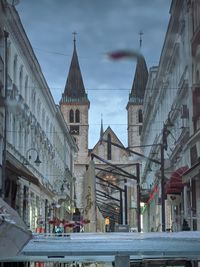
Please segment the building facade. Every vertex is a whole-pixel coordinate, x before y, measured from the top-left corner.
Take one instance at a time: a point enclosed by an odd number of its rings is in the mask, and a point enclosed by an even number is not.
[[[188,141],[186,144],[186,150],[185,152],[189,160],[188,164],[189,168],[187,172],[183,174],[183,181],[186,183],[185,192],[186,203],[184,207],[184,212],[185,216],[190,223],[190,228],[193,230],[200,230],[200,194],[199,171],[200,167],[199,160],[200,130],[199,117],[200,111],[199,104],[200,82],[200,5],[199,1],[192,0],[194,1],[187,1],[188,7],[188,15],[190,35],[191,55],[192,65],[191,69],[190,108],[189,127],[190,125],[190,136]]]
[[[52,227],[49,223],[50,218],[58,216],[62,219],[69,219],[74,205],[74,173],[73,160],[77,147],[64,120],[61,112],[59,108],[55,103],[36,57],[24,29],[14,5],[9,4],[6,0],[0,0],[0,66],[1,70],[0,75],[1,103],[0,113],[1,127],[0,137],[1,163],[1,196],[12,208],[16,209],[28,226],[33,231],[39,230],[46,231],[50,231]]]
[[[165,176],[164,187],[164,193],[162,195],[160,165],[156,164],[151,161],[147,161],[143,174],[143,181],[149,193],[144,200],[145,203],[143,211],[144,221],[144,228],[148,231],[159,231],[162,223],[161,204],[162,197],[164,198],[165,208],[165,230],[176,231],[184,230],[188,229],[195,230],[199,229],[199,188],[198,177],[199,173],[198,154],[198,147],[199,137],[198,133],[199,107],[198,103],[199,85],[199,14],[199,1],[183,1],[175,0],[171,3],[169,24],[166,34],[160,58],[159,67],[151,67],[145,98],[145,103],[143,111],[144,119],[142,138],[142,144],[155,144],[145,149],[144,153],[155,159],[160,160],[160,146],[156,146],[156,144],[162,144],[164,151],[164,172]],[[149,165],[153,171],[148,172]]]

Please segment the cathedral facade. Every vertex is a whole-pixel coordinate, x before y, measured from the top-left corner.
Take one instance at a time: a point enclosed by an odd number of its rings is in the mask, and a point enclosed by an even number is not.
[[[137,195],[136,188],[136,181],[130,181],[121,175],[115,168],[121,168],[130,173],[135,174],[135,169],[133,159],[120,140],[110,126],[104,132],[103,127],[103,122],[101,121],[100,135],[95,146],[90,150],[88,146],[88,139],[89,125],[88,121],[90,102],[86,93],[82,76],[79,64],[76,46],[76,41],[74,38],[74,49],[67,79],[60,103],[60,108],[66,122],[70,129],[70,133],[74,138],[79,150],[75,162],[76,190],[76,205],[84,214],[84,180],[88,165],[92,157],[95,165],[96,183],[96,205],[98,209],[102,214],[104,218],[110,218],[112,226],[116,223],[124,224],[128,224],[132,227],[136,227],[136,212],[137,206],[136,199]],[[146,64],[143,58],[137,61],[136,72],[131,92],[127,106],[128,128],[128,147],[132,148],[136,146],[135,150],[139,151],[141,127],[142,127],[142,109],[144,92],[148,74]],[[120,198],[122,192],[123,204],[117,203],[114,199]],[[143,75],[139,74],[143,70]],[[123,201],[126,197],[126,203]],[[124,193],[126,188],[126,196]],[[122,212],[122,204],[124,208]]]

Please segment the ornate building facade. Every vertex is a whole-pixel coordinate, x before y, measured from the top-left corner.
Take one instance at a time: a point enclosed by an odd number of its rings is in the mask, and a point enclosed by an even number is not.
[[[31,230],[35,231],[39,228],[48,232],[51,227],[48,222],[50,218],[57,215],[63,218],[70,218],[74,202],[73,198],[74,194],[74,178],[73,160],[77,147],[69,132],[69,130],[58,107],[56,106],[39,64],[24,30],[19,16],[14,6],[5,0],[0,0],[0,90],[1,96],[0,119],[1,131],[0,129],[1,171],[1,196],[12,208],[16,209]]]
[[[172,231],[177,231],[184,230],[185,221],[188,225],[188,229],[195,230],[199,229],[200,225],[200,212],[199,155],[199,115],[200,117],[199,108],[199,75],[200,67],[199,63],[200,31],[200,4],[198,0],[190,1],[173,0],[170,9],[170,18],[160,58],[160,62],[158,67],[152,67],[150,73],[145,96],[145,103],[143,111],[144,119],[142,137],[142,144],[162,144],[164,147],[164,169],[165,179],[164,194],[162,194],[161,182],[160,165],[151,162],[147,162],[143,175],[144,179],[143,181],[147,186],[149,193],[145,201],[145,207],[143,211],[145,224],[144,225],[146,231],[159,231],[161,226],[161,199],[164,198],[165,210],[165,229]],[[144,151],[149,157],[160,160],[160,154],[159,147],[154,146],[145,148]],[[147,166],[151,167],[152,171],[147,173]]]

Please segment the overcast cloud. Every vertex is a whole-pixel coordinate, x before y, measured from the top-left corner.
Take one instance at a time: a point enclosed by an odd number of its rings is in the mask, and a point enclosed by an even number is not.
[[[135,61],[122,61],[114,62],[110,61],[105,58],[105,53],[118,49],[139,49],[139,31],[144,33],[143,38],[142,53],[144,54],[148,67],[158,64],[161,51],[169,19],[169,11],[171,0],[56,0],[21,0],[19,4],[16,6],[29,39],[37,57],[56,103],[59,103],[66,81],[73,50],[73,39],[72,32],[77,31],[77,48],[78,56],[85,87],[90,101],[89,120],[90,125],[89,132],[89,148],[93,147],[99,139],[101,115],[103,113],[104,130],[110,125],[124,145],[127,146],[127,116],[126,107],[134,76],[135,66]]]

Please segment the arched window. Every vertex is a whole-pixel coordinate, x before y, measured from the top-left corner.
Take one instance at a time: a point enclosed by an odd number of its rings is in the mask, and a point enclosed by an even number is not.
[[[107,147],[107,159],[110,160],[111,160],[112,149],[111,148],[111,136],[109,133],[107,136],[107,142],[108,140]]]
[[[23,92],[23,87],[22,89],[23,85],[22,86],[23,82],[23,66],[20,67],[19,80],[19,91],[22,96]]]
[[[13,81],[16,85],[16,81],[17,69],[17,56],[16,54],[14,58],[13,69]]]
[[[71,109],[69,113],[69,122],[72,123],[74,122],[74,111]]]
[[[142,110],[140,108],[138,111],[138,122],[141,123],[143,122],[143,117]]]
[[[16,135],[17,131],[17,125],[15,116],[13,116],[12,129],[13,127],[12,134],[12,144],[15,148],[16,147],[17,141],[17,133]]]
[[[43,107],[42,112],[42,121],[44,124],[45,120],[45,109]]]
[[[80,111],[77,109],[75,113],[75,122],[79,123],[80,121]]]
[[[9,40],[7,50],[7,63],[8,73],[10,73],[10,69],[11,59],[11,43]]]
[[[25,81],[25,85],[24,89],[25,87],[24,97],[26,104],[28,100],[28,76],[26,76]]]
[[[53,139],[53,126],[51,122],[50,124],[50,139],[51,143]]]
[[[19,143],[18,146],[19,144],[19,149],[22,150],[23,150],[23,132],[21,122],[19,125],[19,129],[18,136]]]
[[[46,120],[46,131],[48,137],[49,135],[49,119],[47,115]]]
[[[32,91],[31,101],[32,105],[32,112],[35,113],[35,109],[36,97],[36,93],[34,89]]]
[[[196,83],[200,83],[200,79],[199,70],[197,70],[196,73]]]
[[[39,122],[40,120],[41,114],[40,116],[41,112],[41,103],[40,99],[38,99],[37,104],[37,118]]]

